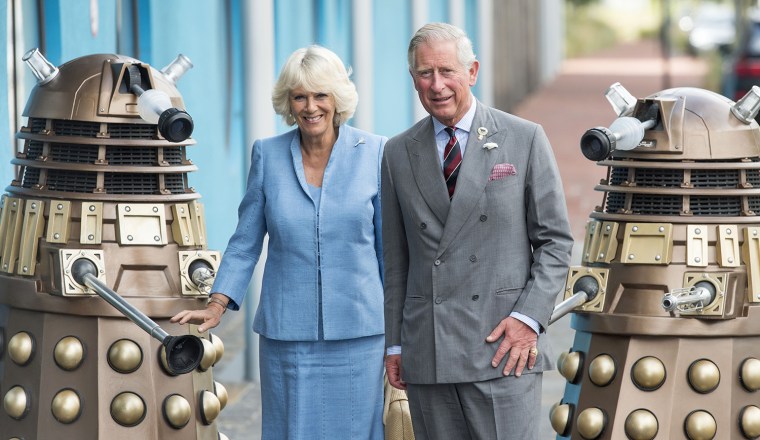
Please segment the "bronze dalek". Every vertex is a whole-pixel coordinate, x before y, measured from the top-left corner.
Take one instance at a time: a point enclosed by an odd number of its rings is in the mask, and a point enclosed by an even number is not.
[[[19,172],[3,196],[0,218],[0,393],[3,405],[0,414],[0,439],[221,439],[214,422],[228,400],[225,388],[213,380],[212,367],[224,353],[222,341],[208,333],[199,334],[194,326],[181,327],[167,320],[181,310],[203,307],[221,254],[207,249],[203,206],[198,195],[188,184],[187,174],[197,169],[185,154],[194,125],[174,84],[192,65],[182,54],[160,71],[133,58],[109,54],[84,56],[55,68],[34,48],[23,57],[37,78],[23,115],[29,119],[17,134],[25,146],[12,162]]]
[[[587,131],[580,141],[584,156],[608,169],[607,176],[595,189],[604,193],[603,204],[589,215],[580,266],[569,269],[564,302],[557,306],[551,322],[573,310],[572,326],[576,332],[572,349],[559,357],[558,370],[568,380],[562,401],[553,406],[549,418],[559,438],[586,439],[690,439],[754,439],[760,437],[760,214],[760,128],[755,120],[760,102],[760,89],[756,87],[736,103],[707,90],[674,87],[637,100],[616,82],[606,93],[618,117],[609,128],[599,127]]]

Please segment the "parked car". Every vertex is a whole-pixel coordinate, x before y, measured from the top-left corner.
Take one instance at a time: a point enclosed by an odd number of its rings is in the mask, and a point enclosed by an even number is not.
[[[724,4],[706,3],[699,7],[693,15],[682,18],[679,22],[681,29],[688,32],[687,49],[693,55],[715,50],[723,50],[734,43],[736,36],[735,14],[732,8]]]
[[[733,55],[728,61],[728,70],[727,75],[724,75],[724,94],[733,100],[737,100],[743,96],[755,85],[760,86],[760,10],[752,10],[748,15],[747,27],[743,38],[737,46],[737,49]]]

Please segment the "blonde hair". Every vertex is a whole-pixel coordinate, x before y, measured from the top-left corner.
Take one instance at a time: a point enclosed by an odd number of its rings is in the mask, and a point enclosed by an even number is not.
[[[275,112],[281,116],[285,123],[292,126],[296,121],[291,111],[289,98],[290,93],[293,89],[301,87],[310,92],[322,92],[330,94],[334,98],[336,109],[333,123],[336,127],[344,123],[353,116],[358,102],[358,96],[355,85],[349,78],[350,73],[345,67],[340,58],[333,52],[316,44],[293,52],[283,66],[272,92],[272,101]]]
[[[420,45],[434,41],[452,41],[456,43],[458,60],[465,68],[469,69],[476,59],[471,42],[464,31],[457,27],[447,23],[428,23],[419,29],[414,35],[410,41],[408,49],[408,66],[411,72],[415,69],[415,54],[416,50]]]

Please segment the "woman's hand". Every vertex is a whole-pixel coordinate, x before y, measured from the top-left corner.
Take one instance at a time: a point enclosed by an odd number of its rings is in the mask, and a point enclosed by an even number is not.
[[[170,322],[174,323],[179,322],[179,324],[183,325],[187,323],[195,324],[199,324],[198,331],[201,333],[214,328],[219,325],[222,316],[226,309],[221,305],[216,302],[210,302],[204,310],[183,310],[171,318]]]

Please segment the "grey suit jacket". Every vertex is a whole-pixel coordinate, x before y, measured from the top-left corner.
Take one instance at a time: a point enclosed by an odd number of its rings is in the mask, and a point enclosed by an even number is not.
[[[477,103],[476,112],[453,198],[449,200],[435,143],[432,120],[429,116],[387,142],[382,163],[382,232],[383,236],[386,346],[401,345],[403,377],[406,382],[422,384],[474,382],[501,377],[506,358],[497,369],[490,364],[500,341],[488,344],[484,339],[512,310],[531,317],[544,327],[548,324],[556,297],[564,285],[573,241],[570,231],[561,181],[549,141],[539,125]],[[509,164],[514,167],[505,178],[490,181],[489,177],[496,164]],[[540,355],[534,369],[525,373],[538,372],[551,368],[552,359]],[[548,342],[539,337],[539,350],[544,355],[548,350]],[[477,130],[484,126],[489,132],[483,139],[478,139]],[[495,143],[497,148],[485,149],[485,143]]]

